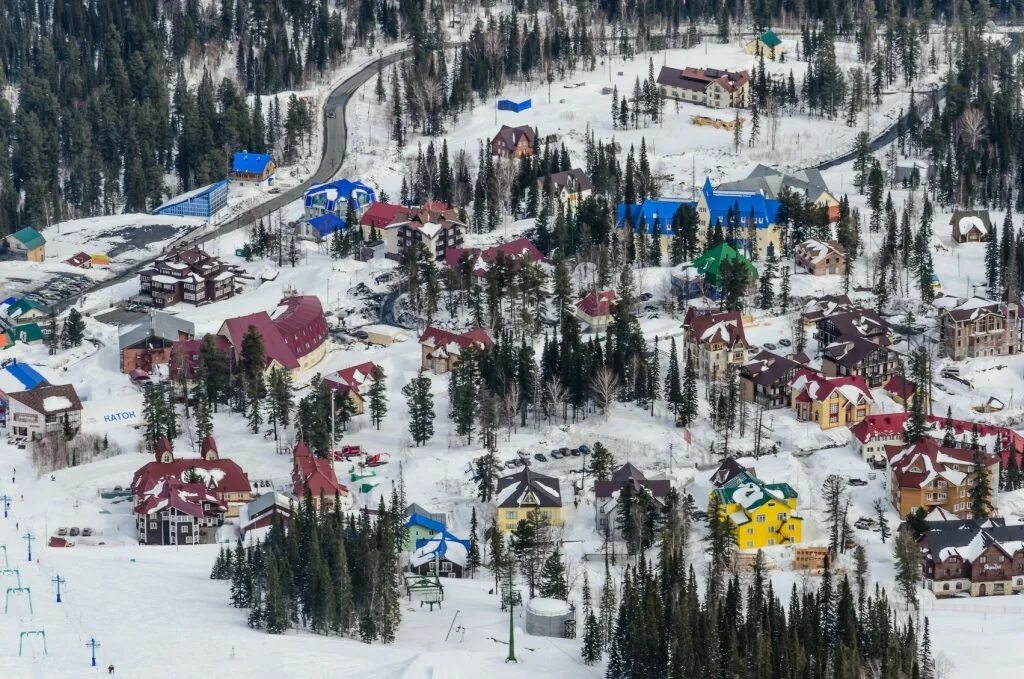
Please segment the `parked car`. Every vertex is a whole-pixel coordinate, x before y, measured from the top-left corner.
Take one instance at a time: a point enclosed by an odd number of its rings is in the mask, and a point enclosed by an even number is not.
[[[550,453],[551,458],[556,459],[560,459],[564,456],[560,449],[553,449]]]
[[[86,527],[82,529],[81,534],[84,537],[89,537],[91,536],[93,532],[91,528]]]
[[[639,296],[639,300],[642,302],[646,302],[652,299],[653,299],[653,293],[648,292],[644,292]]]
[[[592,452],[590,447],[586,444],[581,444],[578,448],[578,449],[581,453],[585,455],[589,455]]]
[[[763,346],[764,348],[769,350],[773,350],[777,349],[777,347],[774,343],[766,342]]]
[[[536,453],[534,456],[534,459],[539,462],[546,462],[547,458],[544,454],[540,453]]]
[[[579,448],[574,448],[570,450],[570,454],[573,456],[580,456],[581,452]]]
[[[351,334],[352,336],[361,341],[368,341],[368,333],[363,330],[354,330]]]
[[[866,486],[869,484],[865,480],[858,478],[852,477],[848,479],[848,486]]]
[[[60,536],[66,536],[68,533],[68,529],[65,527],[59,527],[57,530],[57,535]]]
[[[69,536],[73,536],[71,537],[78,536],[80,533],[80,529],[77,527],[71,527],[69,531]]]
[[[792,344],[791,340],[790,340],[786,338],[783,338],[779,340],[779,344],[782,346],[786,347],[790,347]]]
[[[563,447],[558,450],[562,453],[563,457],[569,455],[570,453],[570,449],[566,447]]]
[[[654,305],[645,305],[643,308],[644,311],[649,312],[654,312],[658,311],[658,307]]]

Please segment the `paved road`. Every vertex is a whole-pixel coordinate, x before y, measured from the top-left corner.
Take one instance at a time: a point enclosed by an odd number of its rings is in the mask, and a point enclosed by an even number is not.
[[[382,68],[390,65],[411,55],[411,50],[403,50],[374,61],[343,81],[329,94],[321,115],[324,116],[324,137],[320,164],[312,176],[302,183],[242,213],[200,237],[187,240],[188,243],[205,243],[238,229],[243,228],[301,198],[306,190],[315,184],[328,181],[339,171],[345,159],[347,143],[346,108],[352,95]],[[139,270],[154,260],[150,259],[141,262],[98,284],[81,293],[71,296],[53,305],[60,312],[76,303],[85,295],[113,285],[136,276]]]

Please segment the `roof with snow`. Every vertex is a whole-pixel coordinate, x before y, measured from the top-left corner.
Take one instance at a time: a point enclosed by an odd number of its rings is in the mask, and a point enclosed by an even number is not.
[[[968,449],[944,446],[931,437],[924,437],[918,442],[905,446],[886,446],[886,452],[891,470],[896,482],[900,488],[923,488],[940,478],[953,486],[960,486],[966,483],[968,475],[975,467],[973,459],[976,451]],[[999,465],[999,456],[982,452],[982,464],[987,468]]]
[[[69,384],[53,385],[44,382],[29,390],[17,392],[9,392],[7,395],[9,399],[17,401],[37,413],[48,416],[82,410],[82,404],[73,386]]]
[[[347,392],[352,391],[358,395],[364,382],[368,380],[378,365],[372,362],[365,362],[360,364],[343,369],[324,377],[323,382],[329,388],[336,391]]]
[[[531,467],[526,466],[519,471],[498,479],[497,490],[497,506],[501,508],[528,507],[532,506],[541,507],[562,507],[559,479],[533,471]]]
[[[428,326],[420,336],[419,343],[431,349],[429,356],[436,358],[443,358],[453,355],[460,355],[463,350],[471,348],[484,349],[493,345],[493,341],[483,328],[473,328],[460,334],[432,326]]]
[[[348,210],[348,204],[351,199],[356,208],[367,207],[376,201],[376,193],[371,187],[359,181],[353,181],[346,179],[340,179],[332,182],[316,185],[307,190],[304,195],[304,207],[309,208],[315,208],[327,212],[334,212],[340,216]]]
[[[218,333],[227,339],[236,352],[240,352],[243,339],[250,327],[254,327],[261,336],[268,366],[273,360],[290,371],[298,368],[300,359],[316,350],[327,340],[328,330],[319,298],[314,295],[285,297],[273,314],[261,312],[224,321]]]
[[[782,501],[798,498],[797,492],[787,483],[765,483],[748,472],[743,471],[714,491],[718,498],[721,505],[735,504],[740,506],[745,512],[749,512],[771,501]]]
[[[184,481],[193,469],[202,479],[205,487],[218,494],[231,493],[251,493],[251,485],[247,475],[237,463],[229,459],[175,458],[169,462],[151,461],[136,471],[131,486],[133,496],[137,498],[150,493],[165,479]],[[156,454],[163,453],[162,448]]]
[[[683,326],[689,331],[688,340],[701,344],[709,344],[722,343],[729,347],[747,345],[742,317],[739,312],[721,312],[700,314],[696,308],[691,308],[687,313]]]
[[[272,161],[272,157],[270,154],[252,153],[242,151],[238,151],[233,154],[231,168],[231,173],[246,174],[261,174],[265,172],[268,166]]]
[[[152,211],[155,214],[160,214],[172,207],[204,197],[222,188],[227,188],[228,180],[222,180],[217,182],[191,190],[170,198]]]
[[[845,257],[845,248],[836,240],[824,241],[813,239],[809,239],[797,245],[797,252],[807,257],[812,263],[817,264],[832,254]]]
[[[725,91],[730,93],[748,83],[750,79],[747,71],[732,72],[713,68],[701,68],[685,67],[681,69],[663,66],[659,72],[656,84],[669,86],[688,90],[704,92],[713,82],[719,84]]]
[[[1024,550],[1024,523],[1007,524],[1003,519],[991,518],[984,521],[978,521],[973,519],[941,521],[929,524],[929,530],[920,538],[919,545],[925,558],[933,562],[942,562],[954,557],[971,564],[993,545],[1008,558],[1012,558],[1018,553]]]
[[[898,375],[893,375],[882,388],[886,393],[904,400],[910,399],[917,390],[917,384],[914,382]]]
[[[975,296],[970,298],[961,300],[953,307],[944,309],[939,315],[947,316],[956,323],[972,322],[987,315],[993,315],[1002,317],[1006,315],[1007,307],[1004,303]]]
[[[420,566],[436,558],[454,563],[461,567],[465,567],[468,555],[469,546],[468,541],[457,540],[448,534],[441,533],[422,543],[410,556],[410,565],[414,567]]]
[[[14,362],[0,369],[0,393],[16,392],[34,389],[39,385],[47,383],[47,379],[32,366],[25,363]]]
[[[472,275],[479,277],[485,275],[495,262],[502,260],[508,268],[516,270],[525,261],[538,262],[543,261],[543,255],[537,247],[527,238],[518,238],[508,242],[496,245],[484,249],[472,248],[446,248],[445,253],[445,264],[452,269],[458,267],[464,256],[471,260]]]
[[[293,492],[297,498],[303,498],[308,491],[315,498],[322,495],[326,497],[347,496],[349,492],[346,486],[338,482],[333,466],[329,460],[314,456],[303,441],[297,441],[293,451],[293,468],[292,472]]]
[[[761,192],[768,198],[777,200],[784,188],[802,197],[806,200],[814,200],[823,193],[831,193],[821,173],[815,169],[806,169],[787,173],[759,163],[745,179],[731,182],[722,182],[717,189],[721,191],[734,191]]]
[[[797,400],[808,402],[823,402],[837,392],[849,402],[854,404],[873,403],[873,399],[865,379],[860,376],[828,377],[804,368],[800,368],[790,385],[798,391]]]
[[[195,518],[201,518],[220,515],[226,513],[226,507],[214,492],[202,483],[186,482],[176,478],[168,477],[160,480],[144,494],[137,497],[134,512],[140,515],[149,515],[171,508]]]
[[[597,480],[594,485],[595,497],[600,500],[610,498],[627,486],[631,486],[635,492],[646,491],[655,501],[657,505],[661,506],[661,500],[667,496],[671,488],[671,481],[667,479],[650,479],[638,468],[630,463],[626,463],[613,472],[610,480],[606,481]]]
[[[575,303],[576,308],[591,318],[606,316],[612,313],[612,309],[616,302],[617,296],[614,290],[594,290]]]
[[[740,376],[748,379],[755,384],[763,386],[770,386],[782,381],[788,382],[792,378],[795,371],[802,366],[796,361],[763,349],[746,364],[740,367]]]
[[[138,345],[151,339],[158,339],[170,342],[191,338],[195,336],[195,327],[193,323],[176,315],[152,309],[146,316],[119,334],[118,339],[118,345],[121,350]]]
[[[859,366],[875,352],[885,352],[889,358],[894,359],[896,352],[878,343],[854,334],[842,334],[840,341],[829,344],[823,350],[824,358],[838,365],[853,369]]]
[[[983,238],[988,236],[992,231],[992,227],[990,215],[987,210],[961,210],[953,213],[949,223],[953,230],[953,236],[966,238],[971,232],[976,232]]]

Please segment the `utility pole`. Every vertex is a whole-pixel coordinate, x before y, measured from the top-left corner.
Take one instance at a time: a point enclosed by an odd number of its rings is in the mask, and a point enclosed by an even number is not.
[[[52,580],[56,585],[56,603],[62,603],[60,586],[63,584],[67,581],[58,574]]]
[[[514,644],[514,617],[513,613],[515,600],[513,594],[512,572],[511,561],[508,566],[509,602],[509,653],[505,663],[512,662],[518,663],[515,657]]]
[[[32,562],[32,553],[31,548],[32,542],[35,538],[30,531],[23,536],[25,540],[26,539],[28,547],[28,561]]]
[[[4,519],[8,518],[8,512],[12,498],[6,494],[1,496],[0,495],[0,500],[3,504]]]

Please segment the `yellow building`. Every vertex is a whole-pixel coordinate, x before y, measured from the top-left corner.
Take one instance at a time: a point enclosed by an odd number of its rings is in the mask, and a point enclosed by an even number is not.
[[[503,532],[511,532],[520,520],[524,520],[533,511],[537,511],[552,526],[559,526],[562,522],[561,511],[562,505],[559,479],[539,473],[527,466],[520,471],[498,479],[496,494],[497,526]]]
[[[729,518],[734,526],[737,546],[741,549],[757,549],[769,546],[801,543],[803,518],[797,515],[797,492],[787,483],[766,484],[745,470],[724,485],[711,491],[718,499],[720,516]]]
[[[871,414],[873,399],[864,377],[857,376],[828,377],[805,370],[798,373],[791,385],[791,405],[796,414],[798,421],[813,421],[823,430],[841,426],[851,426],[861,421]]]

